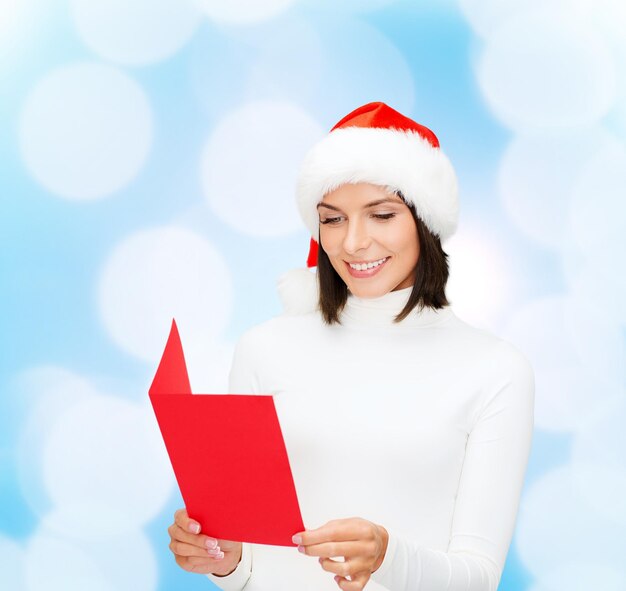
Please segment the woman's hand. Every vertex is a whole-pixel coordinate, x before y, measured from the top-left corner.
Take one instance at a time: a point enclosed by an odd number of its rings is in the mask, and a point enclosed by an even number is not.
[[[169,547],[173,553],[177,564],[186,571],[204,574],[212,573],[221,577],[231,573],[236,567],[241,559],[242,549],[242,543],[223,540],[219,540],[200,534],[200,524],[189,518],[186,509],[179,509],[174,514],[175,522],[167,529],[171,539]]]
[[[378,569],[382,563],[387,549],[388,533],[383,527],[361,518],[350,518],[330,521],[319,528],[293,535],[293,542],[299,545],[297,549],[307,555],[320,557],[319,562],[324,570],[336,574],[335,579],[339,587],[345,591],[361,591],[368,581],[372,573]],[[330,557],[344,557],[344,562],[335,561]]]

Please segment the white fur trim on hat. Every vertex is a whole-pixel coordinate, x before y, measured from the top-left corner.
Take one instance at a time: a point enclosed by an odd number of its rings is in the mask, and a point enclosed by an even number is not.
[[[315,273],[306,268],[298,268],[287,271],[279,278],[277,284],[278,293],[282,303],[284,313],[288,315],[294,315],[305,314],[313,311],[318,308],[319,298],[319,292]]]
[[[334,130],[313,146],[306,156],[300,168],[296,191],[297,204],[303,220],[314,239],[318,240],[319,218],[316,207],[325,194],[344,184],[363,182],[392,187],[402,192],[407,201],[413,203],[419,216],[430,230],[444,241],[456,231],[458,220],[457,178],[454,169],[445,154],[416,132],[384,128],[371,128],[351,126]]]

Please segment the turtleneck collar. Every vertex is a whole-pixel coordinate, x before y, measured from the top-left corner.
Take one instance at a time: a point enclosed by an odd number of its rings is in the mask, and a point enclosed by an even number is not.
[[[372,326],[385,327],[424,327],[443,323],[453,315],[452,309],[448,306],[438,310],[426,307],[421,310],[414,308],[410,314],[398,324],[392,321],[406,305],[413,286],[390,292],[378,298],[359,298],[348,291],[348,298],[340,318],[343,326],[358,327]]]

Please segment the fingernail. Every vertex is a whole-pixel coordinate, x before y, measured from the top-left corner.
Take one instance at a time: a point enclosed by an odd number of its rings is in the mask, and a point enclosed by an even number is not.
[[[215,548],[210,548],[207,550],[208,554],[213,556],[219,554],[221,550],[219,549],[221,548],[217,547]]]
[[[301,545],[298,546],[298,551],[302,553],[305,553],[305,547]]]
[[[214,556],[215,561],[216,560],[220,560],[224,558],[224,553],[222,552],[220,552]]]
[[[198,534],[200,531],[200,523],[190,522],[188,528],[189,526],[189,530],[191,533]]]
[[[213,549],[217,548],[218,543],[216,539],[210,538],[208,538],[206,542],[206,547],[209,549]]]
[[[302,542],[302,537],[299,535],[294,535],[292,538],[293,543],[296,544],[301,544]]]

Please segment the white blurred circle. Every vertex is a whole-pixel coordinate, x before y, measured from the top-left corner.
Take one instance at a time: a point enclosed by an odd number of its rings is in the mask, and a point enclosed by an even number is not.
[[[260,101],[249,103],[225,116],[219,123],[208,140],[203,151],[201,163],[201,175],[205,194],[212,209],[220,219],[242,233],[256,236],[267,237],[285,235],[299,230],[303,224],[298,213],[295,200],[295,190],[297,170],[308,149],[323,133],[320,127],[306,112],[287,102]],[[251,257],[250,264],[263,264]]]
[[[25,68],[26,56],[34,47],[33,40],[40,40],[45,31],[50,31],[50,3],[43,4],[37,0],[0,0],[0,88],[6,89],[2,97],[2,106],[11,108],[9,117],[13,118],[13,104],[10,91],[22,92],[22,84],[17,84],[23,77],[29,79],[33,72]]]
[[[248,25],[260,22],[275,17],[290,8],[295,2],[295,0],[231,0],[227,3],[222,0],[194,0],[198,7],[206,13],[208,17],[219,23],[241,25]]]
[[[75,25],[82,39],[91,49],[104,58],[125,65],[141,65],[159,61],[175,53],[190,39],[201,21],[201,14],[190,0],[135,0],[128,2],[121,0],[70,0],[70,5]]]
[[[622,96],[613,112],[613,128],[616,134],[617,134],[621,137],[623,141],[626,141],[626,89],[622,92]],[[622,65],[622,71],[626,71],[626,65]],[[626,55],[624,57],[624,64],[626,64]],[[626,80],[624,80],[624,85],[626,88]],[[625,49],[625,55],[626,53],[626,47]]]
[[[570,15],[574,14],[580,17],[586,16],[590,11],[591,0],[457,0],[459,7],[476,33],[482,36],[487,36],[499,27],[509,18],[518,17],[526,12],[540,8],[549,8],[555,11]]]
[[[125,522],[139,528],[159,513],[173,490],[174,478],[152,409],[148,405],[140,406],[112,397],[96,396],[71,407],[58,418],[45,441],[43,469],[45,487],[58,508],[89,505],[95,508],[101,506],[116,511],[123,516]],[[107,512],[83,512],[83,528],[99,531],[111,527]]]
[[[609,565],[623,563],[624,549],[623,526],[619,526],[593,511],[577,493],[569,466],[563,466],[549,472],[531,484],[522,498],[516,528],[516,549],[521,562],[536,578],[551,577],[553,569],[564,563],[593,563]]]
[[[572,444],[572,471],[575,482],[581,495],[597,512],[614,521],[626,526],[626,428],[626,390],[622,390],[622,396],[615,399],[594,413],[594,420],[576,434]]]
[[[626,203],[624,199],[626,192],[626,147],[623,143],[609,146],[598,152],[586,163],[577,179],[573,192],[569,220],[573,236],[581,250],[582,256],[593,263],[604,276],[610,278],[614,275],[623,276],[624,254],[626,250]]]
[[[24,499],[35,514],[41,516],[51,508],[51,501],[44,486],[43,477],[43,454],[46,440],[61,415],[74,405],[97,396],[97,390],[88,380],[63,368],[54,366],[39,366],[22,371],[15,379],[15,394],[24,400],[29,410],[26,419],[21,427],[16,448],[16,456],[19,484]]]
[[[229,321],[232,304],[232,289],[230,272],[221,254],[202,236],[185,228],[174,226],[163,226],[134,233],[118,244],[110,255],[101,273],[98,296],[100,312],[106,328],[118,345],[131,354],[155,364],[161,356],[173,318],[176,320],[184,347],[186,342],[207,343],[215,341]],[[186,346],[185,352],[194,356],[193,350]]]
[[[558,134],[535,136],[515,136],[504,153],[500,165],[498,177],[499,191],[505,209],[511,218],[526,235],[543,245],[557,250],[561,249],[569,232],[568,215],[573,187],[581,169],[595,154],[609,146],[618,144],[618,140],[598,127],[581,131],[565,131]]]
[[[49,534],[36,532],[34,536],[29,540],[26,556],[26,590],[31,591],[40,591],[44,589],[51,591],[84,591],[84,589],[94,589],[98,591],[115,591],[114,587],[106,580],[106,576],[102,569],[95,559],[79,543],[73,543]]]
[[[15,22],[18,12],[19,4],[18,0],[2,0],[0,3],[0,42],[4,41],[5,32],[11,32],[11,26]]]
[[[2,582],[3,588],[13,591],[21,591],[25,589],[25,577],[24,573],[25,565],[25,553],[21,546],[11,539],[0,535],[0,573],[2,573]]]
[[[399,49],[390,38],[364,20],[344,18],[333,18],[326,21],[319,29],[323,49],[322,58],[323,67],[318,89],[311,102],[311,109],[320,120],[326,121],[329,129],[341,118],[359,106],[374,101],[382,101],[394,109],[410,117],[414,115],[418,123],[429,126],[429,121],[422,119],[418,112],[414,113],[416,89],[430,84],[430,80],[416,78],[404,52]]]
[[[31,410],[31,415],[36,415],[50,422],[62,407],[68,406],[76,402],[92,396],[97,393],[97,389],[88,379],[74,372],[60,366],[50,365],[42,365],[25,369],[15,376],[14,381],[17,389],[26,401]]]
[[[319,31],[313,21],[295,15],[270,22],[261,27],[239,30],[236,41],[252,51],[254,56],[246,82],[246,95],[249,100],[274,99],[292,101],[301,105],[307,104],[319,89],[322,72],[326,64],[324,58],[324,50]]]
[[[614,104],[616,92],[616,75],[612,55],[602,37],[590,27],[572,18],[568,13],[537,11],[510,18],[487,39],[477,70],[479,85],[488,104],[498,119],[514,130],[524,133],[591,125],[603,117]]]
[[[152,547],[144,534],[138,531],[120,536],[107,536],[97,539],[80,539],[80,531],[75,538],[60,536],[41,526],[29,541],[26,557],[27,590],[32,591],[83,591],[87,589],[97,591],[149,591],[156,590],[158,585],[158,570]]]
[[[107,195],[123,187],[134,178],[145,162],[152,140],[152,116],[149,102],[138,84],[127,75],[112,67],[95,63],[77,63],[56,68],[43,77],[32,90],[23,107],[19,127],[19,137],[22,156],[29,170],[46,189],[63,197],[74,199],[93,199]]]
[[[85,540],[107,536],[126,534],[130,532],[134,532],[137,528],[136,520],[127,518],[126,511],[122,511],[107,499],[97,499],[84,499],[80,501],[65,502],[60,506],[54,506],[42,516],[41,525],[54,534],[69,538],[78,538]]]
[[[478,225],[468,223],[447,241],[445,248],[450,258],[450,276],[446,289],[446,293],[456,314],[474,326],[493,329],[504,309],[505,304],[516,291],[517,278],[510,272],[511,253],[507,253],[505,244],[497,240],[495,236],[489,234],[489,228],[482,228]]]
[[[626,325],[626,275],[618,272],[605,273],[593,259],[580,257],[579,265],[573,268],[564,267],[565,274],[572,296],[576,299],[593,303],[598,302],[601,297],[602,308],[608,317],[613,319],[615,323]]]
[[[315,11],[324,10],[329,10],[334,16],[338,13],[351,12],[358,13],[374,11],[384,9],[396,3],[399,0],[343,0],[339,3],[334,0],[300,0],[299,4],[311,6]]]
[[[621,333],[611,317],[601,307],[569,297],[552,296],[531,301],[514,314],[503,331],[505,338],[517,344],[530,360],[535,371],[536,380],[535,423],[538,428],[557,431],[576,431],[587,423],[593,411],[619,394],[622,388],[624,345]]]
[[[605,591],[623,591],[626,587],[626,572],[620,565],[597,562],[585,561],[581,562],[575,561],[568,561],[554,566],[530,587],[529,591],[568,591],[588,591],[592,589],[601,589]]]
[[[593,9],[589,11],[589,17],[591,22],[602,31],[604,37],[610,41],[612,47],[620,56],[623,64],[623,60],[626,56],[626,39],[623,32],[626,28],[626,4],[620,0],[586,0],[592,4]],[[626,82],[622,79],[623,84]]]

